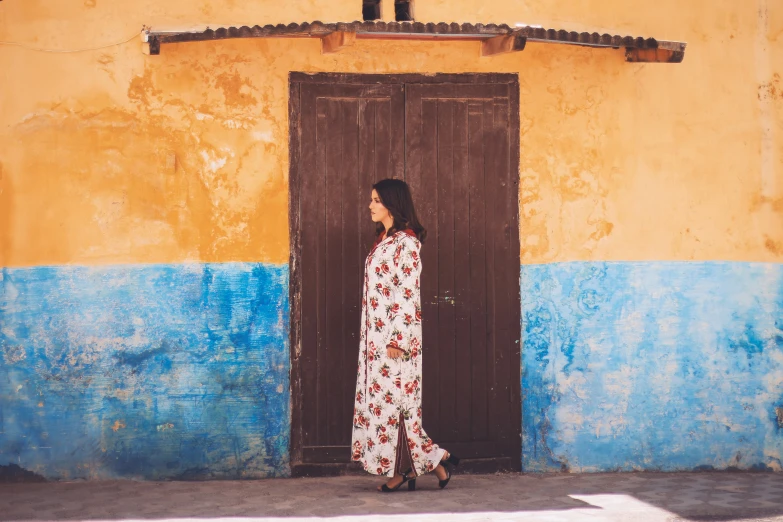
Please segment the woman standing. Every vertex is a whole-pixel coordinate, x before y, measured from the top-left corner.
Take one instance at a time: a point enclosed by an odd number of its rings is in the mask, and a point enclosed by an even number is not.
[[[370,211],[379,236],[365,263],[364,292],[362,303],[362,321],[352,437],[352,460],[361,462],[368,473],[391,477],[387,483],[379,487],[379,491],[395,491],[407,481],[409,490],[414,490],[416,476],[435,471],[442,489],[448,484],[452,474],[445,464],[459,464],[459,459],[432,442],[423,429],[421,404],[422,384],[421,308],[419,279],[421,272],[420,247],[426,236],[426,231],[418,221],[409,188],[403,180],[387,179],[374,184],[371,196]],[[410,469],[402,471],[403,459],[410,463]]]

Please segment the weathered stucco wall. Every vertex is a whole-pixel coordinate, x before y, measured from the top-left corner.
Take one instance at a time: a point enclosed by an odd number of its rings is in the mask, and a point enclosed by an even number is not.
[[[488,71],[519,72],[522,92],[522,262],[531,263],[570,260],[707,260],[780,261],[783,254],[781,144],[783,94],[780,79],[782,15],[770,2],[762,37],[757,3],[660,3],[603,2],[600,7],[566,0],[558,2],[494,2],[490,13],[495,21],[563,24],[578,29],[596,26],[690,42],[685,63],[675,66],[624,63],[622,52],[532,43],[523,53],[480,59],[477,42],[361,42],[337,55],[321,56],[318,40],[254,40],[195,43],[165,47],[161,57],[143,56],[138,40],[98,51],[72,54],[43,54],[5,45],[0,56],[7,79],[2,90],[3,221],[0,265],[13,266],[55,263],[172,262],[184,260],[287,262],[287,75],[290,70],[370,72],[425,71],[455,72]],[[152,2],[75,1],[58,3],[10,0],[2,4],[0,38],[46,47],[74,49],[122,40],[144,25],[178,28],[208,24],[350,19],[359,17],[353,1],[294,3],[255,2],[253,8],[230,2],[169,2],[165,9]],[[490,9],[479,2],[419,2],[415,9],[422,20],[489,20]],[[769,152],[764,147],[763,122],[771,124]]]
[[[601,30],[688,41],[682,65],[625,64],[622,52],[529,42],[523,53],[481,59],[477,42],[382,42],[361,40],[343,52],[323,57],[318,40],[281,39],[218,41],[165,46],[160,56],[143,56],[137,33],[143,24],[160,29],[360,18],[360,0],[286,2],[67,0],[4,0],[0,5],[0,40],[56,49],[91,48],[132,38],[124,44],[79,53],[44,53],[0,44],[0,268],[0,342],[4,355],[0,378],[4,428],[0,430],[0,464],[15,463],[49,477],[178,476],[193,468],[223,476],[286,474],[287,453],[281,438],[261,448],[253,422],[282,438],[288,431],[287,336],[287,76],[289,71],[394,72],[518,72],[521,86],[521,250],[523,301],[524,468],[529,469],[686,469],[699,466],[780,467],[782,433],[772,413],[783,401],[768,390],[783,381],[783,310],[780,269],[783,258],[783,8],[769,0],[741,4],[733,1],[579,2],[574,0],[513,2],[417,0],[417,20],[542,24],[576,30]],[[240,363],[265,400],[236,407],[249,421],[231,431],[217,422],[196,428],[175,406],[180,395],[198,394],[196,353],[212,353],[210,368],[231,387],[241,378],[219,353],[231,344],[249,353]],[[94,456],[98,450],[121,459],[126,448],[159,448],[162,438],[187,442],[203,434],[215,448],[233,436],[239,453],[206,452],[133,468],[112,466]],[[211,323],[211,307],[198,304],[211,295],[210,284],[179,293],[192,273],[199,272],[228,263],[226,271],[270,270],[278,276],[259,280],[257,291],[234,287],[221,290],[234,308]],[[691,444],[705,443],[715,451],[683,459],[678,420],[668,405],[685,394],[688,408],[706,412],[692,424]],[[39,435],[54,426],[63,434],[75,426],[65,412],[85,412],[86,427],[73,441],[95,452],[48,451]],[[110,401],[124,390],[116,384],[131,369],[120,360],[138,360],[140,407]],[[591,269],[612,275],[600,280],[601,300],[561,288]],[[729,380],[743,379],[741,398],[714,397],[715,375],[697,365],[726,371]],[[660,387],[647,375],[667,356],[667,371],[687,373],[680,387]],[[547,321],[571,333],[566,348],[555,335],[542,356],[539,326]],[[735,431],[764,429],[764,438],[732,439],[711,430],[719,416]],[[277,311],[248,326],[227,317],[270,305]],[[739,336],[748,329],[755,339],[741,357],[718,335]],[[137,284],[150,271],[179,273],[170,286]],[[698,327],[708,333],[659,338],[674,314],[685,332]],[[151,354],[166,342],[179,363],[163,370]],[[631,396],[596,388],[620,371]],[[621,407],[642,396],[657,396],[642,413]],[[652,307],[646,297],[664,287],[674,301]],[[55,401],[63,382],[87,390]],[[260,328],[272,337],[262,343],[238,341]],[[644,439],[651,418],[669,438]],[[156,389],[171,378],[187,385],[175,392]],[[152,321],[150,313],[168,304],[166,320]],[[97,330],[82,327],[91,313],[100,318]],[[645,316],[638,331],[627,322],[633,314]],[[600,398],[602,407],[585,410],[579,404]],[[184,334],[194,329],[206,333],[209,342]],[[734,408],[742,401],[753,405],[756,414]],[[616,353],[612,367],[593,363]],[[48,367],[59,368],[65,381],[51,378]],[[207,393],[206,403],[218,409],[219,399]],[[282,361],[275,374],[264,361]],[[51,304],[39,311],[36,296]],[[639,444],[652,450],[638,459]],[[249,453],[268,460],[245,460]]]
[[[247,478],[288,475],[289,382],[287,269],[258,263],[223,263],[213,264],[139,265],[88,267],[42,267],[0,270],[0,309],[3,319],[2,422],[0,449],[3,466],[12,463],[49,478],[116,477],[155,479]]]
[[[771,469],[780,471],[783,466],[783,393],[783,267],[779,264],[710,262],[578,262],[522,266],[523,326],[523,461],[526,471],[600,471],[720,469]]]

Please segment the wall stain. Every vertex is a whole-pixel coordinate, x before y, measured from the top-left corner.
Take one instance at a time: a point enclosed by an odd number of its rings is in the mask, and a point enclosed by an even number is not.
[[[766,249],[776,256],[780,256],[783,255],[783,242],[779,242],[775,241],[767,236],[765,236],[765,240],[764,244]]]
[[[608,104],[604,87],[592,85],[580,88],[576,83],[556,80],[543,87],[523,84],[520,89],[526,92],[526,97],[546,98],[544,110],[533,110],[522,103],[520,120],[528,122],[522,145],[523,151],[538,150],[537,154],[523,153],[521,157],[520,176],[520,245],[522,262],[554,260],[562,256],[564,252],[578,252],[578,258],[592,256],[600,242],[611,237],[615,219],[610,219],[610,187],[617,185],[613,178],[619,169],[615,162],[616,155],[607,145],[622,129],[615,123],[614,106]],[[554,134],[541,131],[540,122],[558,118],[568,123]]]
[[[128,89],[127,94],[130,100],[139,102],[146,106],[149,106],[153,98],[160,98],[162,91],[154,86],[153,77],[153,73],[151,68],[147,68],[142,76],[136,76],[131,79]]]
[[[588,237],[592,240],[597,241],[608,236],[613,231],[614,225],[606,221],[599,221],[595,222],[587,222],[595,227],[595,231]]]
[[[17,124],[17,141],[34,142],[47,154],[26,154],[23,165],[25,172],[60,172],[63,165],[80,165],[80,170],[71,177],[49,177],[58,190],[48,191],[37,201],[45,214],[58,215],[58,233],[51,234],[53,224],[44,219],[30,224],[29,232],[55,237],[54,241],[30,251],[16,262],[25,264],[46,256],[51,262],[104,261],[133,257],[140,261],[160,261],[175,258],[210,260],[226,259],[257,259],[259,255],[273,257],[287,248],[287,204],[285,171],[282,167],[264,159],[279,152],[274,144],[257,140],[252,133],[236,134],[235,128],[255,128],[259,117],[244,106],[207,105],[202,96],[195,107],[170,92],[185,87],[167,83],[169,77],[149,69],[132,80],[127,95],[137,107],[130,109],[112,108],[92,109],[87,99],[77,114],[59,102]],[[228,89],[248,84],[229,75]],[[240,92],[236,100],[240,105],[253,101]],[[73,193],[74,198],[52,200],[56,195]],[[61,227],[72,228],[72,232],[64,235]],[[21,178],[22,183],[32,183],[31,178]],[[160,76],[168,78],[160,85]]]
[[[781,77],[779,73],[774,73],[772,79],[768,82],[760,84],[758,88],[758,98],[760,101],[767,100],[776,100],[783,99],[783,89],[781,86]]]
[[[755,355],[762,353],[764,350],[764,339],[760,337],[754,325],[750,324],[746,324],[743,332],[739,335],[735,334],[729,340],[728,345],[730,350],[734,351],[743,350],[746,354],[748,359],[750,359]]]
[[[258,100],[249,93],[254,90],[252,83],[247,78],[243,78],[236,70],[232,72],[225,72],[220,74],[215,77],[215,83],[216,87],[222,90],[224,97],[224,102],[227,106],[245,108],[258,104]]]
[[[133,352],[125,351],[117,353],[114,356],[119,364],[132,366],[134,372],[137,371],[142,364],[153,358],[158,359],[159,354],[160,355],[166,354],[170,349],[168,342],[164,341],[156,348],[145,349],[139,352]],[[170,365],[170,360],[168,364]]]
[[[5,346],[2,344],[0,344],[4,349],[4,358],[5,362],[9,365],[19,363],[26,359],[26,352],[23,346],[17,345],[9,345]]]
[[[751,212],[756,212],[768,205],[774,213],[783,213],[783,197],[775,198],[768,197],[758,194],[756,194],[752,200],[750,208]]]
[[[544,198],[542,192],[551,189],[551,184],[548,176],[544,176],[532,168],[525,168],[520,175],[520,236],[521,258],[525,261],[542,257],[551,251],[550,240],[550,216],[547,211],[548,207],[547,202]]]
[[[107,53],[103,53],[95,60],[99,64],[99,68],[106,73],[113,81],[116,80],[114,72],[112,67],[111,67],[114,63],[115,59],[114,55]]]

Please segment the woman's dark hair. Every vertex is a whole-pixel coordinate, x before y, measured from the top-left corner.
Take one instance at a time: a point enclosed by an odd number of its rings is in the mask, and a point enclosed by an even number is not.
[[[413,230],[420,242],[424,242],[427,232],[419,221],[417,216],[409,187],[404,181],[396,179],[384,179],[374,184],[372,188],[376,191],[382,203],[391,214],[394,220],[388,234],[407,229]],[[376,223],[376,234],[381,235],[385,228],[382,223]]]

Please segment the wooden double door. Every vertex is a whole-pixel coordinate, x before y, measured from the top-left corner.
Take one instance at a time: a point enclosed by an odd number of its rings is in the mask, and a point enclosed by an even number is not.
[[[422,248],[423,368],[423,423],[432,440],[463,458],[465,467],[475,470],[520,470],[521,461],[519,237],[518,232],[519,90],[516,75],[361,75],[292,73],[290,79],[290,170],[292,416],[291,455],[294,475],[338,473],[348,468],[357,363],[364,260],[375,239],[368,208],[372,183],[387,177],[403,179],[410,185],[420,220],[429,234]]]

